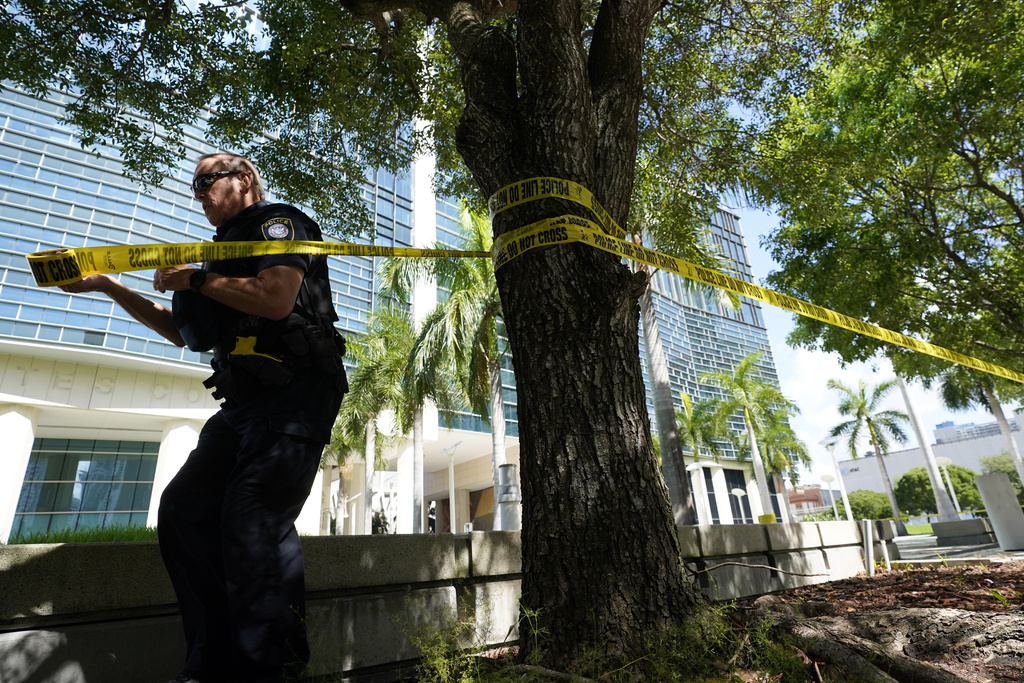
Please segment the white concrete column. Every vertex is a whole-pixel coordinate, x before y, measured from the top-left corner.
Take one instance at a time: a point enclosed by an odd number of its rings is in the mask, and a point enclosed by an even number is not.
[[[453,532],[457,530],[456,523],[456,495],[454,461],[454,449],[449,449],[448,454],[448,488],[449,518],[450,527]],[[438,523],[435,519],[435,525]]]
[[[371,494],[366,487],[366,469],[365,462],[361,459],[348,464],[351,469],[350,478],[345,481],[348,488],[348,497],[346,503],[348,507],[348,516],[346,520],[345,535],[364,535],[365,521],[365,510],[364,497]]]
[[[192,420],[172,420],[167,422],[161,439],[147,521],[147,527],[157,527],[158,511],[160,498],[167,485],[180,469],[191,452],[196,446],[203,423]]]
[[[0,452],[0,542],[6,543],[9,539],[17,506],[29,461],[40,413],[38,408],[27,406],[8,405],[0,407],[0,435],[5,443]]]
[[[397,534],[413,534],[414,473],[414,453],[412,441],[402,444],[397,463],[397,480],[396,484],[397,500]]]
[[[452,531],[458,534],[464,533],[464,526],[470,519],[471,504],[470,499],[470,491],[467,489],[456,489],[455,494],[455,504],[451,512],[451,517],[453,522]],[[458,526],[455,526],[456,522]]]
[[[295,527],[300,534],[307,535],[321,535],[321,517],[325,502],[322,494],[324,475],[324,468],[319,468],[309,494],[295,523]],[[325,501],[328,506],[329,501]]]
[[[720,467],[713,467],[711,471],[712,473],[712,484],[716,499],[717,506],[721,524],[731,524],[735,523],[731,510],[731,501],[732,495],[727,485],[724,468]]]
[[[694,462],[686,467],[686,471],[690,476],[690,484],[696,504],[697,520],[699,525],[711,525],[713,521],[712,513],[710,507],[707,490],[704,472],[703,463],[699,462]]]

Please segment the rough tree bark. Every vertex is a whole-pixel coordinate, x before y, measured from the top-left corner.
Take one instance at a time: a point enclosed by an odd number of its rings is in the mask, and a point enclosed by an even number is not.
[[[681,570],[678,543],[664,483],[652,451],[638,345],[639,300],[648,276],[636,276],[615,258],[577,244],[532,251],[498,270],[497,277],[517,380],[524,507],[522,600],[526,608],[539,610],[537,620],[523,620],[521,637],[526,649],[539,644],[541,665],[565,670],[588,649],[600,648],[609,664],[642,656],[654,631],[680,623],[701,597]],[[633,180],[644,37],[659,1],[603,2],[587,53],[578,3],[561,0],[537,1],[518,4],[515,40],[504,28],[488,25],[484,11],[467,4],[454,4],[446,18],[452,44],[461,62],[466,107],[457,135],[458,149],[486,196],[504,185],[536,175],[573,180],[590,189],[624,228]],[[543,201],[502,213],[493,224],[496,236],[546,217],[585,213],[580,207],[560,201]]]

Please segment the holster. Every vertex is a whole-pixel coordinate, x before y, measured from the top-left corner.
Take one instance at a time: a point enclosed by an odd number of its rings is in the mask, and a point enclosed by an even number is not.
[[[295,374],[281,362],[264,356],[256,355],[229,355],[228,366],[202,382],[207,389],[214,389],[211,396],[216,400],[223,399],[240,400],[263,388],[285,386]]]
[[[298,369],[313,369],[327,373],[332,373],[338,370],[343,364],[342,358],[346,350],[344,337],[329,323],[318,317],[314,319],[302,319],[295,324],[288,327],[282,334],[281,339],[285,346],[287,362]]]

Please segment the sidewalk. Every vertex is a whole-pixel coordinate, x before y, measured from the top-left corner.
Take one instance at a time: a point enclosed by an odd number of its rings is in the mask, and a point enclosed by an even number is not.
[[[982,560],[990,562],[1024,561],[1024,550],[1003,551],[997,543],[981,545],[949,546],[937,547],[937,538],[933,535],[911,535],[896,538],[895,542],[899,548],[902,560],[916,563],[933,561],[939,563],[953,560],[961,562],[972,560]]]

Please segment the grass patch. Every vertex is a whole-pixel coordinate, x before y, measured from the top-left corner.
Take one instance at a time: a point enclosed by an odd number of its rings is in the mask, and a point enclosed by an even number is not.
[[[44,533],[38,532],[25,536],[12,537],[9,541],[9,545],[22,544],[66,543],[157,541],[157,530],[152,527],[113,525],[101,528],[79,529],[66,529]]]
[[[905,525],[908,535],[931,535],[933,532],[931,523],[916,525]]]

